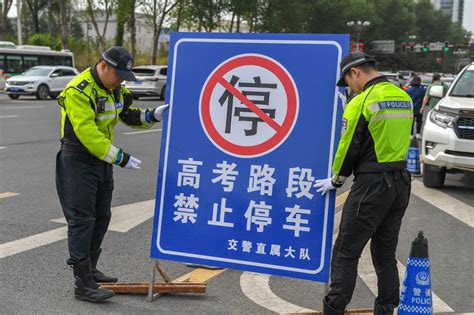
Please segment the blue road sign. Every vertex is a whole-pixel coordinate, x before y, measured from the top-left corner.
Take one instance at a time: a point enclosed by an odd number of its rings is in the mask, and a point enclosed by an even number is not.
[[[349,35],[229,34],[172,33],[166,97],[171,107],[164,121],[151,251],[152,258],[231,268],[311,280],[327,282],[332,239],[335,191],[323,197],[313,188],[314,180],[331,176],[330,169],[338,140],[342,108],[338,102],[336,85],[341,57],[348,51]]]

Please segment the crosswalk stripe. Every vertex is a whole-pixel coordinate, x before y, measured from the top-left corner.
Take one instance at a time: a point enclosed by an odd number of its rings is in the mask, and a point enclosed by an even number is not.
[[[117,232],[126,233],[132,228],[153,217],[155,208],[155,199],[151,199],[153,200],[149,200],[126,205],[118,206],[112,208],[112,217],[109,225],[108,230]],[[66,221],[64,217],[59,218],[50,221],[58,223],[66,224]]]
[[[67,226],[63,227],[52,230],[24,238],[10,242],[2,244],[0,244],[0,258],[4,258],[10,256],[26,251],[39,247],[53,243],[67,238]]]
[[[8,192],[3,192],[5,193],[0,193],[0,199],[5,198],[16,196],[21,194],[18,193]]]
[[[125,232],[147,220],[153,216],[155,200],[151,200],[114,207],[112,209],[112,218],[109,226],[109,230],[125,233]],[[0,258],[4,258],[10,256],[53,243],[67,238],[67,226],[44,232],[6,243],[0,244]],[[54,222],[65,223],[64,218],[52,220]]]
[[[44,108],[44,106],[8,106],[6,107],[1,108],[4,109],[31,109],[40,108]]]
[[[425,187],[422,182],[415,180],[412,183],[412,192],[419,198],[420,198],[462,222],[470,226],[471,228],[474,227],[474,207],[454,198],[443,192],[438,190]]]

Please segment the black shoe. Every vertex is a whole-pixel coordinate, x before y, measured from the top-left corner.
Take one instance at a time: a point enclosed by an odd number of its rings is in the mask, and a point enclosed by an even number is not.
[[[100,271],[96,269],[93,269],[92,272],[93,277],[96,282],[99,283],[114,283],[118,281],[118,278],[105,275],[105,274]]]
[[[374,303],[374,315],[391,315],[395,312],[394,311],[395,306],[390,304],[391,305],[380,305],[376,300]]]
[[[73,267],[73,271],[75,279],[75,285],[74,290],[75,298],[79,300],[83,300],[93,302],[100,302],[114,296],[114,292],[110,290],[101,288],[94,280],[91,271],[90,259],[87,259],[82,261]]]
[[[90,254],[92,274],[95,281],[99,283],[106,283],[106,282],[110,283],[114,283],[118,281],[119,280],[115,277],[108,276],[103,273],[96,268],[97,263],[100,255],[101,253],[101,249],[96,250],[98,251],[93,252]]]
[[[342,310],[342,311],[334,309],[332,306],[330,306],[327,300],[327,297],[324,297],[323,302],[323,315],[344,315],[346,311]]]

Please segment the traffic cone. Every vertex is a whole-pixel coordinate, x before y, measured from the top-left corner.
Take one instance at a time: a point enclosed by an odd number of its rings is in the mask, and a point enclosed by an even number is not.
[[[406,270],[400,297],[400,304],[398,307],[398,314],[404,315],[419,314],[433,314],[432,305],[431,277],[430,272],[430,265],[428,253],[428,241],[423,235],[423,231],[420,231],[417,237],[413,242],[411,248],[410,255],[407,262]]]
[[[416,139],[412,139],[410,145],[407,156],[407,169],[411,174],[411,175],[415,177],[419,177],[421,176],[420,165],[420,157],[419,153],[418,142]]]

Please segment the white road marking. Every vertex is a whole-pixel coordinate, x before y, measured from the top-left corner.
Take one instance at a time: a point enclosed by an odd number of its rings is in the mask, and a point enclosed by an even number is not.
[[[0,258],[4,258],[10,256],[26,251],[46,245],[58,241],[62,240],[67,238],[67,226],[63,227],[52,230],[24,238],[6,243],[0,245]]]
[[[15,118],[20,116],[18,115],[3,115],[5,116],[0,116],[0,118]]]
[[[0,146],[0,151],[2,149],[6,149],[7,147]]]
[[[412,191],[416,196],[420,198],[455,218],[471,227],[474,227],[474,207],[463,202],[457,199],[452,197],[447,194],[435,189],[425,187],[422,182],[415,180],[412,183]]]
[[[137,131],[129,132],[125,132],[121,134],[128,135],[139,134],[146,133],[150,133],[160,131],[162,131],[162,129],[153,129],[149,130]]]
[[[0,199],[5,198],[16,196],[21,194],[18,193],[6,192],[5,192],[4,193],[0,193]]]
[[[44,108],[44,106],[8,106],[6,107],[1,108],[4,109],[23,109],[40,108]]]
[[[126,205],[114,207],[112,209],[112,218],[109,226],[109,230],[124,233],[152,217],[154,211],[155,199]],[[36,248],[50,244],[67,238],[67,226],[59,228],[13,241],[2,244],[0,244],[0,258],[3,258],[24,252]],[[55,222],[65,223],[64,218],[53,220]]]
[[[280,313],[314,312],[316,311],[304,309],[300,306],[295,305],[280,298],[273,293],[269,285],[269,280],[270,276],[248,272],[244,272],[241,276],[240,283],[243,293],[251,300],[255,303],[273,312]],[[358,275],[376,297],[377,294],[377,277],[371,259],[369,243],[364,250],[359,261],[358,270]],[[433,311],[438,313],[441,312],[453,312],[455,311],[433,292],[432,293]],[[336,239],[342,215],[342,209],[334,214],[334,223],[333,246]],[[336,197],[336,207],[343,205],[349,193],[347,192]],[[403,282],[405,271],[405,267],[401,262],[397,260],[397,265],[399,273],[399,277]],[[424,192],[416,192],[416,188],[414,192],[416,194]],[[468,206],[464,204],[461,206],[465,207]]]
[[[11,100],[10,103],[31,103],[35,101],[36,100],[33,99],[29,100]]]
[[[125,233],[134,227],[149,219],[153,217],[155,205],[155,199],[150,200],[127,205],[118,206],[112,208],[112,217],[109,226],[108,230],[112,231]],[[66,219],[63,217],[57,219],[51,220],[53,222],[66,224]]]
[[[304,308],[286,301],[282,299],[273,293],[270,288],[269,283],[270,276],[262,274],[250,272],[244,272],[240,278],[240,284],[242,292],[251,300],[257,304],[271,311],[279,314],[284,313],[307,313],[316,312],[313,310]]]

